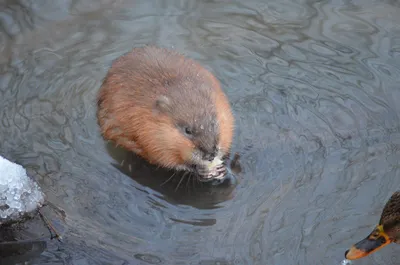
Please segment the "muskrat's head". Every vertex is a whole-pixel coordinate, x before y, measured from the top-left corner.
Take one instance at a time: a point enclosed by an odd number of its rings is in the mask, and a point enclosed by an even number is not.
[[[178,89],[171,92],[158,98],[155,103],[155,109],[158,115],[166,116],[169,124],[173,132],[165,132],[166,135],[175,135],[175,138],[171,139],[173,145],[178,149],[174,153],[178,153],[184,163],[178,165],[174,165],[174,169],[187,170],[197,173],[200,181],[208,181],[214,179],[220,179],[224,177],[226,172],[226,167],[223,161],[225,156],[228,151],[220,142],[221,129],[220,126],[224,124],[219,121],[216,108],[213,96],[214,92],[206,88],[197,87],[196,89]]]

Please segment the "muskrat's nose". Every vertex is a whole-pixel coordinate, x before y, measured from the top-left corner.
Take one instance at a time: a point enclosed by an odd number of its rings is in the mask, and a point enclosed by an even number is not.
[[[217,149],[218,148],[214,147],[211,152],[204,152],[203,157],[203,159],[211,162],[212,161],[213,161],[217,154]]]
[[[204,154],[203,159],[209,161],[214,161],[212,160],[216,157],[215,156],[214,154]]]

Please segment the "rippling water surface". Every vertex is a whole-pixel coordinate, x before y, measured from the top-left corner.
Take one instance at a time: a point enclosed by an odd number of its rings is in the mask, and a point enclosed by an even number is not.
[[[27,167],[43,188],[49,201],[65,213],[65,219],[58,224],[63,227],[63,242],[49,241],[49,248],[32,264],[340,264],[348,247],[368,234],[377,221],[384,204],[393,192],[400,188],[400,6],[397,1],[347,0],[318,1],[308,0],[235,1],[219,0],[184,1],[72,0],[11,1],[3,0],[0,4],[0,149],[2,155]],[[95,117],[95,96],[112,60],[134,47],[146,44],[172,47],[199,61],[214,72],[221,81],[233,107],[237,124],[233,151],[241,153],[241,171],[237,186],[204,187],[184,181],[176,192],[176,182],[164,183],[164,175],[125,152],[105,144],[99,133]],[[354,264],[399,264],[399,246],[392,245]]]

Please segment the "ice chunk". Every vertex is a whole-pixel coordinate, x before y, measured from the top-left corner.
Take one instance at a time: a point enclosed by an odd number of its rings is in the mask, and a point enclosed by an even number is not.
[[[27,176],[26,170],[20,165],[14,163],[0,156],[0,225],[7,222],[18,220],[25,215],[33,212],[44,203],[44,195],[36,182]]]

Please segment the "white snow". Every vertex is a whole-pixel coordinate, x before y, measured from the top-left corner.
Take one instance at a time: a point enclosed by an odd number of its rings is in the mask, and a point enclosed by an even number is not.
[[[43,204],[44,200],[44,195],[35,181],[28,177],[25,169],[20,165],[14,163],[0,156],[0,225],[6,222],[15,221],[27,214],[31,213]]]

